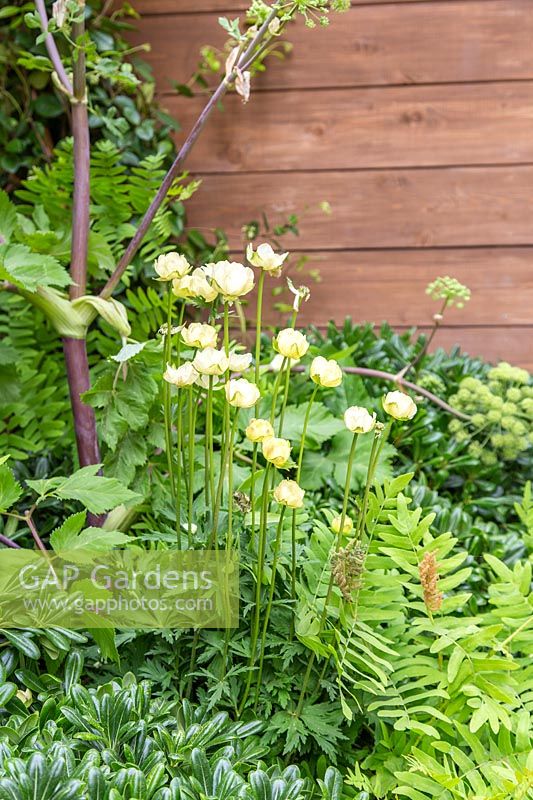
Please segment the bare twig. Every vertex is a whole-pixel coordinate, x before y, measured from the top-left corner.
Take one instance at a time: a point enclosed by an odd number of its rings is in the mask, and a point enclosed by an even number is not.
[[[279,10],[276,2],[266,19],[259,29],[248,47],[238,59],[235,69],[229,76],[225,76],[207,103],[178,153],[174,161],[166,175],[158,191],[142,219],[136,232],[119,261],[113,273],[100,293],[105,299],[111,295],[144,239],[149,227],[172,185],[190,151],[218,102],[225,94],[236,75],[236,70],[246,66],[255,49],[267,31],[270,23],[276,16]]]
[[[358,367],[343,367],[343,371],[348,374],[354,374],[366,377],[374,378],[394,383],[396,386],[407,388],[426,398],[449,413],[457,417],[466,421],[470,420],[470,416],[459,411],[434,394],[416,384],[407,381],[397,375],[383,371],[368,368]],[[292,367],[292,371],[297,372],[305,372],[305,367],[296,365]]]

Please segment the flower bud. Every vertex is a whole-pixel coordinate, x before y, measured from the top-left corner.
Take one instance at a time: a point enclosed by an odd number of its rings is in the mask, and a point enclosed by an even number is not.
[[[170,252],[161,255],[157,258],[154,264],[154,268],[159,277],[158,279],[162,281],[169,281],[174,279],[181,278],[188,274],[192,267],[184,256],[176,252]]]
[[[274,437],[274,430],[272,424],[267,420],[259,418],[252,418],[247,427],[245,432],[246,436],[250,441],[255,443],[264,441],[265,439]]]
[[[417,412],[417,406],[409,395],[401,391],[393,391],[388,393],[383,399],[383,407],[386,413],[398,420],[409,420],[413,418]]]
[[[354,406],[347,409],[344,414],[344,422],[348,430],[355,434],[363,434],[372,431],[376,423],[376,413],[370,414],[367,409],[363,407]]]
[[[270,244],[266,243],[259,245],[255,254],[251,242],[247,248],[246,255],[247,259],[252,265],[260,268],[266,272],[276,277],[280,276],[282,266],[289,254],[288,252],[276,254]]]
[[[342,518],[340,514],[332,518],[331,525],[330,524],[331,529],[335,534],[339,534],[341,530],[341,524]],[[346,514],[344,518],[344,523],[342,527],[342,534],[350,534],[354,527],[352,519]]]
[[[183,327],[181,331],[181,338],[186,344],[192,347],[203,349],[207,347],[216,348],[218,336],[217,330],[213,326],[202,323],[192,323],[187,327]]]
[[[273,341],[274,349],[284,357],[293,359],[302,357],[308,352],[309,344],[304,334],[291,328],[287,328],[279,332]]]
[[[288,460],[292,449],[289,441],[283,438],[271,437],[262,441],[262,452],[266,460],[272,463],[277,467],[282,467]]]
[[[296,481],[292,480],[282,480],[274,490],[273,494],[274,498],[279,504],[295,509],[302,508],[305,491],[300,487]]]
[[[221,375],[228,370],[229,361],[224,351],[209,347],[197,352],[193,361],[193,365],[199,374],[212,376]]]
[[[341,383],[343,378],[343,373],[338,363],[334,359],[328,360],[322,356],[318,356],[312,362],[310,370],[310,377],[315,383],[323,387],[330,388],[338,387]]]
[[[213,269],[213,281],[214,285],[223,296],[225,302],[232,302],[241,297],[249,293],[254,287],[254,275],[252,270],[237,262],[221,261],[216,263]]]
[[[252,353],[242,353],[230,352],[229,357],[229,367],[230,371],[235,372],[244,372],[250,367],[252,360]]]
[[[195,383],[198,377],[198,373],[191,362],[186,362],[178,368],[176,368],[168,364],[163,376],[164,380],[180,388],[189,386]]]
[[[225,388],[226,398],[229,404],[238,408],[249,408],[256,404],[260,397],[260,392],[257,386],[244,378],[231,380],[226,383]]]

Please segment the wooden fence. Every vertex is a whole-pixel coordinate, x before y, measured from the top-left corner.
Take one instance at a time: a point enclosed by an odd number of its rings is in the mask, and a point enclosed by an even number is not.
[[[265,211],[271,222],[280,222],[293,212],[301,217],[299,238],[286,238],[287,249],[310,257],[306,268],[319,268],[321,277],[304,312],[305,320],[324,326],[330,318],[340,321],[348,314],[358,321],[388,321],[398,327],[427,325],[435,308],[423,289],[436,276],[450,273],[472,289],[472,300],[463,311],[452,310],[435,343],[448,346],[458,341],[469,352],[533,367],[533,0],[353,0],[349,13],[333,16],[330,28],[310,30],[297,23],[287,35],[294,49],[284,63],[272,61],[266,73],[256,78],[248,106],[234,94],[224,101],[224,110],[210,121],[187,166],[204,181],[189,205],[191,223],[206,232],[220,226],[229,233],[232,248],[242,252],[241,226]],[[172,81],[185,82],[197,65],[202,44],[222,45],[226,36],[216,21],[219,15],[237,16],[248,4],[239,0],[143,0],[134,4],[143,15],[135,40],[152,44],[150,56],[165,107],[179,118],[183,128],[176,138],[181,142],[202,107],[204,98],[184,99],[172,92]],[[329,216],[320,207],[324,200],[332,207]],[[281,320],[272,310],[270,320]]]

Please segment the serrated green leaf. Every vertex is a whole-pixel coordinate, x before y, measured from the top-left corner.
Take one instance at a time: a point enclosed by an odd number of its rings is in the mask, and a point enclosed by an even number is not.
[[[62,288],[68,286],[71,282],[70,276],[64,267],[54,257],[33,252],[26,245],[18,244],[2,244],[0,248],[0,276],[28,291],[34,291],[39,287],[57,287]]]
[[[17,502],[22,495],[23,491],[21,486],[17,481],[11,469],[4,464],[0,466],[0,512],[4,512],[8,510]]]

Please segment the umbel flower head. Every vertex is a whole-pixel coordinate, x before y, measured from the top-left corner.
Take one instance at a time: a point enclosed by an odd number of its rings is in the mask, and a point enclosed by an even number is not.
[[[154,264],[154,268],[159,277],[158,279],[162,281],[169,281],[177,278],[181,278],[189,273],[191,266],[185,257],[177,252],[171,252],[161,255],[157,258]]]
[[[309,343],[304,334],[292,328],[287,328],[280,331],[274,339],[273,342],[274,349],[284,357],[291,359],[300,359],[306,354],[309,348]]]
[[[266,243],[259,245],[255,254],[251,242],[247,248],[246,255],[248,262],[254,266],[258,267],[277,278],[280,275],[282,266],[289,254],[288,252],[276,254],[270,244]]]
[[[275,489],[273,493],[274,499],[280,504],[294,509],[301,508],[303,504],[305,492],[295,480],[282,480]]]
[[[168,364],[163,376],[164,380],[180,388],[189,386],[195,383],[198,377],[198,373],[191,362],[184,362],[178,369]]]
[[[212,325],[201,323],[192,323],[188,326],[183,327],[180,334],[183,341],[191,347],[203,349],[207,347],[216,348],[218,336],[217,330]]]
[[[283,467],[288,460],[292,449],[289,441],[285,439],[276,437],[270,437],[262,441],[262,452],[266,460],[272,463],[277,467]]]
[[[226,398],[229,404],[238,408],[250,408],[256,404],[260,397],[260,392],[257,386],[244,378],[229,380],[225,385]]]
[[[212,271],[212,279],[214,285],[222,295],[225,302],[232,302],[249,293],[254,288],[254,274],[252,270],[237,262],[221,261],[215,264]]]
[[[343,377],[343,373],[337,361],[332,359],[328,360],[322,356],[318,356],[312,361],[310,371],[310,376],[313,381],[321,387],[332,388],[337,387],[341,384]]]
[[[252,418],[247,427],[245,433],[247,438],[254,443],[262,442],[266,439],[274,437],[274,430],[272,425],[269,420],[258,418]]]
[[[387,393],[382,402],[385,412],[397,420],[409,420],[413,418],[417,412],[417,406],[409,395],[403,392],[397,390]]]
[[[376,413],[370,414],[367,409],[363,407],[354,406],[347,409],[344,414],[344,422],[348,430],[355,434],[362,434],[367,433],[373,430],[376,424]]]
[[[221,375],[227,371],[229,366],[229,360],[224,351],[208,347],[197,352],[193,361],[193,365],[199,374],[213,376]]]

